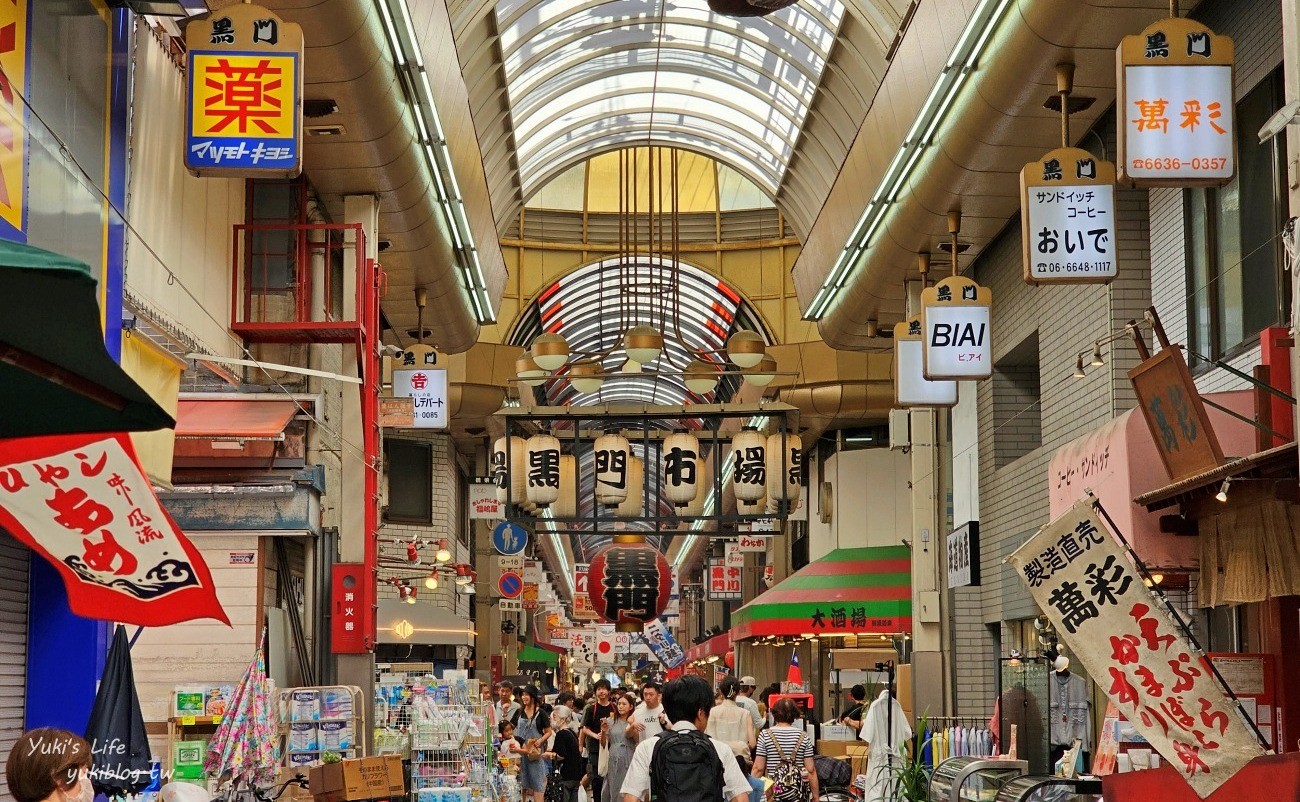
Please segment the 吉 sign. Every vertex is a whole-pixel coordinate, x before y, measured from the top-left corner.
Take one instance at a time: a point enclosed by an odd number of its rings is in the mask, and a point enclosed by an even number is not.
[[[1100,160],[1087,151],[1077,148],[1061,148],[1049,152],[1039,160],[1025,165],[1020,174],[1022,243],[1025,280],[1032,283],[1066,283],[1109,282],[1117,275],[1115,201],[1116,168],[1113,163]]]
[[[894,332],[895,349],[894,370],[894,381],[896,405],[900,407],[952,407],[958,403],[958,387],[956,382],[943,380],[935,381],[928,380],[924,374],[923,338],[921,317],[917,315],[895,325]]]
[[[1217,35],[1203,24],[1187,18],[1170,18],[1151,24],[1140,35],[1124,37],[1117,51],[1118,158],[1121,183],[1136,186],[1223,186],[1235,175],[1236,151],[1234,92],[1234,43],[1229,37]]]
[[[420,369],[393,369],[393,396],[398,397],[408,397],[412,399],[413,421],[415,428],[447,429],[449,423],[448,406],[448,390],[447,371],[443,369],[418,368]]]
[[[258,5],[235,4],[191,21],[186,28],[187,63],[184,164],[196,176],[247,177],[296,177],[301,171],[303,34],[299,25],[282,21],[276,14]]]
[[[955,380],[988,378],[992,373],[991,322],[992,291],[963,276],[951,276],[922,291],[922,314],[924,378],[931,381],[944,379]]]

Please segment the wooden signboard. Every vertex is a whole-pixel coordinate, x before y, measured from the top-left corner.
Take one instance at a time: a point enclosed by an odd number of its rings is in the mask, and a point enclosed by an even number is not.
[[[1172,481],[1177,481],[1217,467],[1224,463],[1224,457],[1179,346],[1174,345],[1162,350],[1128,371],[1138,402],[1164,464]]]

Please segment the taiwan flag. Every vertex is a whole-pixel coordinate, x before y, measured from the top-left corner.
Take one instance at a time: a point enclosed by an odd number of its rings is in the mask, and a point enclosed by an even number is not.
[[[803,681],[797,651],[797,649],[791,652],[792,654],[786,681],[789,683],[802,685]]]

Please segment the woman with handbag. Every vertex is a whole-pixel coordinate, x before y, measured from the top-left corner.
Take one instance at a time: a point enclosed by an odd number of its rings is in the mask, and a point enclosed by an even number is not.
[[[619,696],[615,703],[615,713],[608,719],[609,725],[602,729],[602,746],[599,758],[600,773],[605,779],[602,788],[602,799],[594,802],[619,802],[622,798],[621,789],[636,746],[636,733],[630,728],[634,702],[630,695]]]
[[[576,802],[578,788],[585,773],[586,763],[582,758],[576,735],[569,726],[573,717],[572,712],[567,706],[557,705],[551,712],[550,720],[551,728],[554,733],[554,743],[550,750],[541,755],[552,762],[552,767],[545,789],[544,802]]]
[[[536,688],[530,685],[521,690],[521,708],[514,713],[515,737],[522,745],[523,759],[519,775],[523,802],[544,802],[547,776],[547,768],[543,761],[543,746],[551,733],[551,725]]]

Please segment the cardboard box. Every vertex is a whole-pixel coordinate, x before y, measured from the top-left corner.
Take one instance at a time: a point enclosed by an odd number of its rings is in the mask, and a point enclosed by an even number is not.
[[[313,802],[313,797],[310,789],[304,789],[295,784],[291,784],[286,789],[281,799],[285,802]],[[309,774],[309,767],[285,767],[280,769],[275,780],[277,789],[286,782],[293,779],[299,772],[305,776]]]
[[[317,802],[349,802],[399,796],[406,794],[401,758],[398,754],[356,759],[311,768],[309,775],[310,790]]]
[[[851,742],[838,740],[818,740],[816,743],[816,754],[829,757],[840,757],[847,756],[847,748]]]
[[[867,761],[869,756],[870,748],[868,744],[855,744],[849,743],[845,748],[850,759],[851,769],[854,776],[867,773]]]

